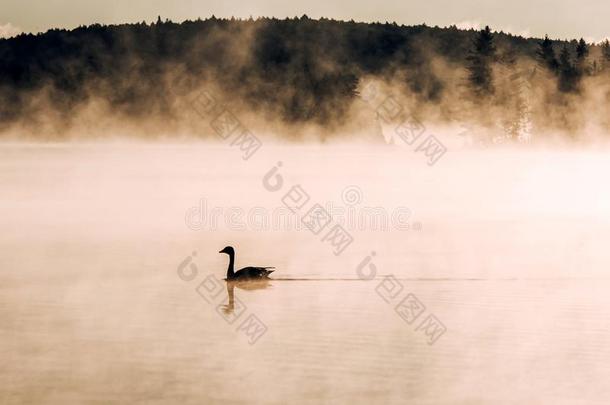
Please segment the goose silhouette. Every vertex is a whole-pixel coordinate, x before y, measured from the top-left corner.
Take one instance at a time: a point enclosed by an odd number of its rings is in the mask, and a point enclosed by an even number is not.
[[[268,279],[269,274],[270,274],[275,270],[267,270],[270,269],[274,269],[274,267],[246,267],[241,269],[236,272],[234,270],[235,252],[234,247],[228,246],[218,252],[229,255],[229,264],[227,272],[227,280],[234,281],[240,281]]]

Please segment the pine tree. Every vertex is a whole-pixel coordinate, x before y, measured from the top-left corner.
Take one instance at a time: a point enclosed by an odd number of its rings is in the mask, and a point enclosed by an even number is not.
[[[553,43],[546,34],[543,41],[539,42],[539,47],[536,53],[539,61],[541,65],[555,74],[558,70],[559,65],[555,55],[555,52],[553,48]]]
[[[468,64],[467,68],[469,73],[468,78],[471,85],[475,93],[480,96],[490,95],[494,92],[491,64],[494,60],[496,51],[493,41],[493,36],[489,27],[487,26],[479,32],[476,38],[473,42],[473,48],[467,57]]]
[[[586,63],[586,59],[589,53],[589,48],[586,42],[581,38],[578,43],[576,47],[576,61],[575,66],[577,75],[580,77],[586,74],[591,74],[591,70]]]
[[[601,46],[602,50],[602,68],[605,69],[610,68],[610,43],[607,38],[602,44]]]
[[[559,61],[559,78],[558,87],[560,91],[566,93],[570,92],[574,92],[577,88],[577,82],[578,74],[576,68],[572,63],[570,53],[567,45],[564,45],[560,54]]]
[[[578,43],[576,50],[577,60],[583,60],[588,56],[589,52],[589,48],[583,38],[581,38]]]

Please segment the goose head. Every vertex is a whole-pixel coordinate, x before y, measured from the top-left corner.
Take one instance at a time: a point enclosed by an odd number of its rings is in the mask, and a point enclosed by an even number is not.
[[[234,254],[234,248],[230,246],[228,246],[226,247],[220,251],[218,252],[220,253],[224,253],[230,255]]]

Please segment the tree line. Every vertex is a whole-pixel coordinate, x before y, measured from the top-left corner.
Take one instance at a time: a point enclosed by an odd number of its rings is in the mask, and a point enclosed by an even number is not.
[[[607,39],[600,44],[601,51],[600,60],[588,60],[591,45],[587,44],[584,39],[569,41],[551,41],[547,34],[543,40],[537,41],[536,60],[542,68],[554,75],[557,81],[557,89],[563,93],[574,93],[579,91],[581,82],[584,77],[595,75],[605,70],[610,70],[610,44]],[[487,25],[478,34],[474,40],[467,58],[468,77],[473,89],[478,95],[492,95],[494,91],[491,68],[493,63],[499,62],[498,56],[494,41],[494,36]],[[555,49],[559,47],[559,52]]]
[[[50,108],[69,126],[76,118],[72,112],[80,105],[94,99],[103,100],[117,116],[135,120],[153,116],[173,116],[175,96],[205,83],[213,82],[226,94],[237,99],[253,111],[291,123],[340,124],[357,98],[359,85],[366,78],[399,79],[400,91],[412,94],[419,103],[434,105],[442,101],[456,76],[447,77],[433,68],[435,58],[440,58],[455,71],[464,69],[472,95],[482,99],[495,95],[493,67],[500,60],[535,60],[556,79],[559,93],[578,93],[582,79],[610,69],[610,45],[592,46],[583,41],[553,41],[546,37],[542,40],[522,37],[500,32],[493,33],[489,27],[479,31],[461,30],[456,27],[406,26],[393,23],[366,23],[325,19],[314,20],[305,16],[292,18],[222,19],[214,17],[176,23],[159,18],[155,23],[82,26],[72,30],[54,29],[38,34],[22,34],[13,38],[0,40],[0,130],[16,122],[36,122],[37,113]],[[597,49],[601,59],[591,58],[591,49]],[[42,96],[46,103],[35,103]],[[180,81],[173,80],[179,71]]]

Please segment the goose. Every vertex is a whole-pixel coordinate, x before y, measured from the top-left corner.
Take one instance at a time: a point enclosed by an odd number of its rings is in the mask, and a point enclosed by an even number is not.
[[[218,252],[229,255],[229,264],[227,272],[227,280],[232,280],[236,281],[243,280],[254,280],[267,279],[268,277],[274,270],[267,270],[270,269],[274,269],[274,267],[246,267],[234,272],[234,266],[235,252],[233,247],[228,246]]]

